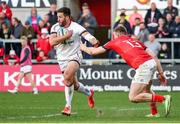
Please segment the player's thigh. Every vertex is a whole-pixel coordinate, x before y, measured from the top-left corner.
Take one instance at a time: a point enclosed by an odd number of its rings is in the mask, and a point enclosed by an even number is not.
[[[22,79],[25,75],[23,72],[19,72],[18,79]]]
[[[31,83],[32,81],[32,73],[30,72],[26,73],[25,75]]]
[[[132,81],[132,83],[133,83],[148,84],[149,84],[149,83],[152,79],[154,73],[157,67],[155,61],[153,60],[149,60],[147,61],[141,65],[140,64],[139,68],[136,69],[136,72]]]
[[[64,72],[64,78],[70,80],[70,79],[73,80],[74,76],[75,76],[77,71],[78,71],[79,67],[79,66],[78,62],[74,61],[69,61],[66,68]]]

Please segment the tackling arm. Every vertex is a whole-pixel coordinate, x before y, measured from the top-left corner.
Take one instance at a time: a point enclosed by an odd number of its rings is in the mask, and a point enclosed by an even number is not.
[[[87,31],[83,33],[82,32],[81,36],[88,41],[95,47],[98,47],[100,43],[99,42],[95,37],[88,32]]]
[[[81,50],[89,54],[90,55],[96,55],[106,52],[106,51],[107,50],[102,47],[101,46],[96,48],[94,47],[86,47],[86,45],[81,43],[80,46]]]

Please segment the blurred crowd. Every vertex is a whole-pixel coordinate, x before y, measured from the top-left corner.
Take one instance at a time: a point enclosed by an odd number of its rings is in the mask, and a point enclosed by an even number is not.
[[[122,25],[126,27],[128,34],[132,36],[134,38],[141,41],[142,42],[149,48],[161,59],[170,59],[171,57],[171,49],[170,43],[162,43],[160,44],[157,40],[156,42],[156,38],[180,38],[180,17],[178,14],[178,8],[174,7],[173,4],[173,0],[167,0],[167,7],[163,10],[161,11],[157,8],[156,3],[152,2],[144,17],[138,12],[138,8],[135,6],[131,9],[133,10],[132,14],[128,15],[126,15],[126,9],[122,9],[120,15],[116,17],[115,24],[114,23],[113,28],[114,30],[117,26]],[[179,43],[175,43],[174,52],[175,54],[175,58],[180,58],[180,41]],[[113,52],[111,52],[110,51],[109,58],[116,58],[117,54]]]
[[[51,26],[57,23],[57,6],[56,4],[52,4],[50,5],[50,9],[48,13],[42,16],[38,14],[37,9],[36,7],[31,8],[30,16],[27,18],[24,24],[22,24],[21,20],[15,17],[13,17],[13,13],[11,9],[4,0],[3,2],[2,0],[0,7],[0,39],[1,37],[0,44],[0,59],[3,59],[4,63],[5,64],[12,65],[16,65],[19,63],[19,59],[21,50],[21,44],[15,41],[18,41],[16,39],[20,39],[20,37],[24,35],[28,37],[28,44],[30,47],[33,54],[32,53],[32,58],[37,60],[35,61],[40,62],[49,59],[55,59],[56,57],[56,52],[54,48],[49,44],[49,37]],[[74,20],[87,29],[87,31],[94,35],[94,32],[97,26],[96,18],[95,18],[91,12],[87,3],[84,3],[82,6],[81,10],[82,10],[77,20]],[[4,44],[3,43],[4,39],[8,40],[9,39],[10,39],[15,42],[8,42]],[[92,58],[92,56],[90,56],[84,53],[84,57],[88,59]],[[16,61],[12,63],[7,62],[12,59],[15,59]],[[85,39],[82,39],[83,42],[86,42]],[[89,45],[90,46],[91,45],[87,43],[87,45]],[[33,40],[35,39],[36,41]]]
[[[138,40],[142,42],[149,48],[154,51],[157,56],[162,59],[167,59],[171,58],[171,54],[170,43],[160,43],[156,41],[156,38],[180,38],[180,17],[178,14],[178,8],[174,7],[171,0],[167,0],[167,6],[162,12],[156,7],[156,3],[151,3],[150,7],[147,11],[144,18],[138,11],[138,9],[135,5],[132,9],[133,11],[131,15],[126,15],[126,9],[122,9],[120,15],[116,17],[115,24],[114,22],[113,28],[114,30],[117,26],[121,25],[125,26],[129,35]],[[15,17],[13,17],[13,13],[11,9],[7,4],[7,3],[2,1],[0,7],[0,39],[18,39],[24,35],[28,37],[28,43],[31,49],[33,54],[33,58],[40,62],[47,59],[56,59],[56,52],[54,48],[50,46],[49,41],[49,35],[51,26],[57,23],[57,4],[51,4],[49,12],[43,16],[39,15],[36,8],[31,8],[30,16],[26,20],[24,24],[20,23],[22,21]],[[0,41],[0,55],[1,59],[3,59],[5,64],[15,65],[18,64],[21,50],[21,44],[16,42],[8,43],[4,45],[2,41]],[[81,8],[81,12],[78,17],[75,21],[86,28],[93,36],[98,25],[96,19],[92,13],[87,3],[84,3]],[[175,57],[180,59],[180,41],[175,47]],[[109,59],[117,58],[117,53],[110,51],[108,55]],[[89,59],[94,58],[84,53],[83,55],[85,59]],[[13,63],[8,63],[9,58],[17,60]],[[33,42],[32,39],[37,39],[37,41]],[[87,42],[88,47],[92,45]],[[82,39],[83,42],[86,42],[85,39]]]

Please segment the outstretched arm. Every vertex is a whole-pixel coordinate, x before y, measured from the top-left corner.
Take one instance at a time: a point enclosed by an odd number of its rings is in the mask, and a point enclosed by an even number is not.
[[[81,42],[80,46],[81,50],[85,52],[90,55],[96,55],[106,52],[106,48],[105,50],[102,46],[96,48],[94,47],[86,47],[86,44],[82,44]]]
[[[95,47],[98,47],[100,43],[99,42],[94,36],[89,33],[89,32],[86,31],[82,33],[81,36],[88,41]]]
[[[68,39],[72,36],[73,31],[68,31],[67,34],[66,34],[62,36],[60,36],[54,33],[50,35],[50,45],[53,46],[63,42]]]
[[[159,60],[155,54],[149,49],[146,49],[146,51],[156,62],[157,66],[157,70],[159,74],[159,78],[160,82],[162,85],[166,85],[167,83],[167,81],[163,73],[163,69]]]

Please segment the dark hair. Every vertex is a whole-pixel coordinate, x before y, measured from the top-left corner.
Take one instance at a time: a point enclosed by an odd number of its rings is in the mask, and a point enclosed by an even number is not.
[[[1,1],[1,4],[7,4],[6,1]]]
[[[81,5],[84,7],[89,7],[89,6],[86,2]]]
[[[125,18],[126,14],[124,12],[120,14],[120,16],[124,16]]]
[[[18,23],[21,23],[21,21],[16,17],[12,18]]]
[[[70,9],[66,7],[63,7],[59,9],[58,8],[57,13],[62,13],[66,16],[69,16],[70,18],[71,14],[71,13]]]
[[[127,34],[127,31],[126,27],[122,26],[124,25],[119,25],[121,26],[116,27],[114,31],[117,32],[121,33],[122,34]]]

